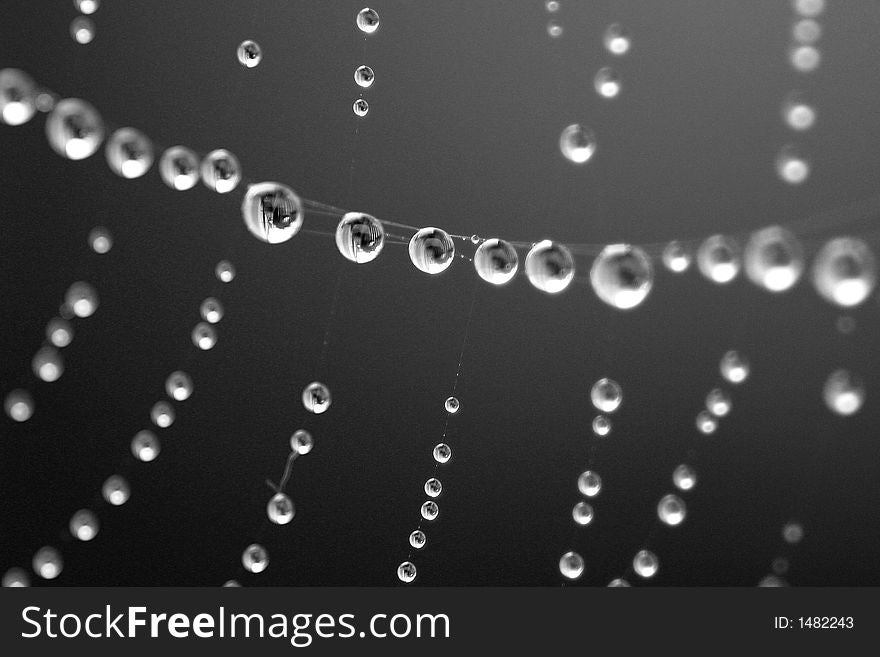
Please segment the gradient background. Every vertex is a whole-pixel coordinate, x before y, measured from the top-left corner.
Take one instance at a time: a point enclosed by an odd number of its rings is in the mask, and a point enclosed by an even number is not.
[[[416,526],[457,365],[470,315],[457,392],[463,409],[448,422],[453,459],[441,469],[440,517],[425,526],[428,546],[414,557],[421,585],[559,585],[558,556],[575,548],[588,564],[580,583],[603,585],[626,572],[636,550],[648,546],[659,555],[661,569],[650,585],[755,585],[779,555],[791,559],[791,584],[879,584],[880,578],[877,298],[852,311],[857,330],[844,336],[834,326],[841,313],[820,299],[806,280],[790,293],[772,296],[741,278],[726,287],[709,283],[693,269],[679,278],[659,268],[651,297],[633,312],[619,312],[600,303],[585,280],[591,260],[578,257],[579,281],[557,297],[539,293],[521,275],[503,289],[484,284],[463,258],[436,278],[415,270],[402,246],[388,245],[378,261],[357,266],[340,257],[331,237],[303,233],[279,247],[260,243],[247,233],[239,214],[240,193],[174,192],[160,182],[156,169],[131,182],[111,174],[101,153],[83,162],[66,162],[47,147],[41,114],[23,127],[0,126],[0,300],[0,391],[32,389],[38,411],[27,424],[0,418],[0,569],[28,565],[35,550],[46,543],[62,549],[66,568],[53,585],[215,585],[234,577],[246,585],[393,585]],[[67,30],[76,13],[70,1],[6,0],[0,35],[0,66],[18,66],[61,95],[86,98],[115,126],[137,126],[163,148],[180,142],[201,152],[222,147],[236,152],[249,179],[285,181],[305,197],[413,225],[438,225],[452,233],[572,243],[648,242],[748,231],[830,210],[833,229],[806,242],[811,254],[832,233],[870,233],[876,202],[850,227],[844,206],[875,196],[880,173],[879,4],[872,2],[833,3],[822,17],[822,66],[809,76],[793,71],[786,58],[793,15],[789,2],[561,2],[562,38],[550,39],[543,1],[377,1],[381,30],[365,39],[354,23],[362,2],[103,1],[93,43],[78,46]],[[71,281],[94,283],[102,301],[94,317],[75,321],[76,339],[63,352],[67,371],[56,384],[36,383],[29,364]],[[175,368],[190,372],[196,387],[171,428],[158,431],[164,450],[153,464],[135,462],[128,447]],[[734,410],[711,438],[698,435],[693,422],[708,390],[720,383],[718,360],[731,347],[750,357],[753,376],[733,392]],[[296,463],[288,491],[298,508],[293,524],[268,527],[266,478],[280,478],[291,432],[302,427],[315,434],[316,448]],[[869,398],[857,416],[838,419],[821,402],[822,384],[837,367],[853,368],[865,379]],[[658,525],[655,502],[672,489],[671,472],[683,460],[696,466],[700,482],[686,497],[689,518],[677,529]],[[603,375],[619,380],[625,395],[608,439],[592,438],[589,387]],[[578,121],[596,130],[600,148],[589,165],[574,167],[557,151],[560,129]],[[215,349],[198,353],[189,340],[202,298],[214,294],[227,308]],[[605,480],[592,526],[574,526],[577,476],[590,462]],[[775,176],[774,156],[793,141],[812,157],[812,177],[801,187],[786,186]],[[803,90],[820,112],[814,130],[795,135],[781,121],[780,103],[791,90]],[[306,416],[299,399],[303,386],[316,378],[330,385],[334,404],[324,416]],[[354,69],[364,62],[376,71],[368,118],[353,117]],[[102,530],[90,544],[70,540],[66,522],[82,506],[98,511]],[[130,478],[133,498],[120,509],[102,503],[99,485],[115,471]],[[603,30],[616,20],[634,34],[631,53],[614,59],[602,47]],[[591,78],[604,65],[616,66],[625,86],[613,102],[597,97]],[[270,567],[260,576],[242,572],[240,552],[258,538],[270,551]],[[246,37],[259,41],[265,58],[254,70],[238,65],[234,49]],[[108,226],[116,242],[107,256],[92,253],[85,238],[95,225]],[[790,519],[802,523],[806,538],[796,547],[783,543],[780,528]],[[215,281],[214,264],[230,257],[239,273],[229,286]],[[332,233],[334,219],[308,216],[306,227]]]

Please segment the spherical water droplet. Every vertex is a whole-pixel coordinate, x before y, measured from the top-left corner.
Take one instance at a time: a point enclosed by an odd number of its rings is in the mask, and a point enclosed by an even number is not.
[[[279,525],[284,525],[290,523],[294,517],[295,513],[295,508],[291,499],[285,494],[279,492],[272,496],[267,505],[267,514],[270,521]]]
[[[155,460],[161,451],[161,445],[158,437],[152,431],[144,430],[139,432],[132,438],[131,445],[131,450],[134,456],[140,461],[146,463]]]
[[[36,111],[36,85],[31,77],[23,71],[15,68],[5,68],[0,71],[0,121],[8,125],[15,126],[24,124],[32,118]]]
[[[98,254],[105,254],[111,250],[113,244],[112,237],[109,231],[104,227],[99,226],[91,230],[88,237],[88,242],[94,252]]]
[[[636,574],[644,578],[650,578],[654,576],[658,570],[659,566],[659,562],[656,556],[653,552],[646,550],[640,550],[635,556],[633,560],[633,569]]]
[[[788,560],[782,557],[777,557],[779,558],[774,559],[772,563],[771,568],[776,575],[783,575],[788,572],[789,568],[789,564]]]
[[[697,479],[696,473],[691,466],[684,464],[680,464],[674,469],[672,478],[674,484],[680,491],[689,491],[696,485]]]
[[[790,544],[797,544],[803,539],[804,533],[802,525],[796,522],[789,522],[784,525],[782,532],[783,539]]]
[[[202,303],[200,307],[200,314],[204,320],[212,324],[216,324],[223,318],[224,312],[222,304],[215,297],[207,297]]]
[[[355,70],[354,77],[355,82],[362,88],[367,88],[371,87],[375,79],[375,75],[373,71],[369,66],[361,65]]]
[[[69,529],[72,536],[82,541],[90,541],[96,536],[99,530],[99,521],[96,515],[92,511],[85,509],[81,509],[73,514],[69,523]]]
[[[95,25],[92,20],[84,16],[78,16],[71,21],[70,28],[70,34],[77,43],[84,45],[89,43],[95,38]]]
[[[815,257],[812,269],[812,276],[815,289],[825,300],[843,307],[851,307],[861,304],[873,291],[877,281],[877,266],[875,256],[866,242],[858,238],[843,237],[833,239],[826,243]]]
[[[215,274],[218,279],[219,280],[224,283],[230,283],[235,277],[235,269],[232,263],[227,260],[223,260],[218,262],[215,268]]]
[[[814,45],[798,45],[790,49],[789,57],[792,67],[797,71],[805,73],[811,72],[817,69],[821,62],[821,53]]]
[[[684,245],[677,241],[671,241],[666,246],[662,254],[662,260],[666,268],[673,273],[682,273],[689,269],[692,262],[692,258],[691,254]]]
[[[37,110],[44,113],[51,112],[55,105],[58,99],[54,94],[44,91],[38,93],[34,100],[34,103]]]
[[[38,350],[33,359],[32,364],[33,371],[38,378],[45,382],[53,382],[59,379],[64,371],[63,361],[60,353],[53,347],[47,346]]]
[[[379,27],[379,21],[380,21],[378,13],[373,9],[366,7],[358,12],[356,20],[357,27],[363,32],[367,34],[373,34]]]
[[[13,420],[17,422],[24,422],[28,420],[32,417],[34,410],[34,402],[32,397],[27,391],[20,389],[16,389],[9,392],[5,399],[4,406],[6,414]]]
[[[100,6],[100,0],[74,0],[74,7],[83,14],[88,15],[93,14]]]
[[[862,378],[844,369],[838,369],[831,373],[825,383],[823,390],[823,397],[826,405],[833,413],[843,416],[849,416],[859,411],[865,400],[866,392]]]
[[[782,148],[776,159],[776,165],[777,173],[784,182],[794,185],[800,184],[806,181],[810,173],[810,164],[807,158],[802,154],[798,148],[792,145],[787,145]]]
[[[799,280],[805,268],[803,250],[799,241],[792,232],[778,226],[772,226],[753,233],[746,247],[744,257],[746,274],[753,283],[771,292],[783,292],[794,286]]]
[[[470,239],[471,243],[475,245],[477,245],[481,242],[481,238],[477,235],[473,234]]]
[[[425,493],[430,497],[435,498],[439,496],[442,491],[442,485],[439,479],[433,478],[429,478],[426,482],[424,486]]]
[[[422,517],[426,520],[432,521],[436,519],[439,514],[439,507],[435,502],[431,501],[427,501],[422,504],[421,509],[421,513]]]
[[[410,258],[415,267],[423,272],[434,275],[445,271],[453,262],[455,250],[454,244],[448,233],[441,229],[432,227],[427,227],[421,229],[414,234],[409,243],[408,250]]]
[[[247,68],[254,68],[262,61],[262,50],[258,43],[252,40],[243,40],[238,46],[236,52],[237,58],[240,64]]]
[[[450,446],[444,443],[438,443],[433,450],[433,456],[436,462],[440,464],[445,464],[450,460],[452,453]]]
[[[601,478],[596,472],[589,470],[582,472],[578,479],[578,489],[585,497],[595,497],[601,492],[602,486],[602,482]]]
[[[825,8],[825,0],[792,0],[792,8],[794,12],[804,17],[815,17],[821,14]]]
[[[686,514],[686,506],[684,501],[676,495],[669,494],[662,497],[658,504],[657,511],[660,521],[669,526],[676,526],[680,524],[684,521]]]
[[[384,246],[385,233],[381,222],[373,216],[357,212],[349,212],[344,215],[337,226],[335,236],[336,244],[339,251],[346,259],[359,264],[370,262],[380,254]]]
[[[426,537],[425,533],[420,530],[415,530],[410,534],[409,539],[409,543],[413,548],[420,549],[424,547],[426,543]]]
[[[594,154],[597,148],[596,138],[594,132],[590,129],[578,124],[571,124],[562,130],[559,140],[559,148],[564,157],[575,164],[583,164],[589,161]]]
[[[559,566],[560,573],[566,578],[572,580],[578,579],[584,573],[584,562],[582,556],[575,552],[569,551],[560,557]]]
[[[241,179],[242,173],[239,161],[235,155],[224,149],[216,149],[207,154],[202,161],[200,168],[200,172],[203,183],[210,189],[218,193],[229,193],[237,187]]]
[[[818,41],[822,33],[822,27],[816,20],[810,19],[802,19],[794,23],[792,27],[792,38],[796,43],[806,45],[813,44]]]
[[[130,488],[128,483],[122,476],[116,475],[112,475],[106,479],[102,487],[102,495],[107,502],[114,506],[120,506],[127,502],[130,497]]]
[[[725,284],[734,280],[740,272],[741,266],[740,248],[738,243],[730,237],[719,235],[713,235],[702,242],[697,253],[697,263],[700,271],[706,278],[716,283]]]
[[[616,411],[622,402],[622,389],[618,383],[608,378],[602,378],[595,383],[591,390],[591,400],[595,408],[604,413],[612,413]]]
[[[631,587],[630,583],[625,579],[621,578],[616,578],[611,580],[607,586],[608,587]]]
[[[88,103],[80,99],[69,98],[59,101],[47,118],[45,129],[50,146],[60,155],[72,160],[81,160],[89,157],[97,151],[104,138],[104,125],[100,114]]]
[[[627,53],[631,48],[632,44],[629,32],[619,24],[613,23],[607,28],[604,34],[603,41],[606,49],[613,55],[621,56]]]
[[[256,574],[263,572],[268,567],[269,559],[268,553],[262,545],[256,544],[251,544],[244,549],[242,556],[242,564],[245,569],[250,572]]]
[[[199,322],[194,328],[192,334],[192,340],[195,346],[202,350],[209,350],[215,346],[217,341],[217,333],[213,326],[205,322]]]
[[[290,446],[292,451],[300,455],[308,454],[312,449],[314,444],[314,440],[310,432],[301,429],[296,431],[295,431],[290,440]]]
[[[485,241],[477,248],[474,257],[474,267],[479,276],[485,281],[495,285],[504,285],[513,279],[518,270],[518,255],[511,244],[501,239],[493,238]]]
[[[697,415],[695,424],[698,430],[705,435],[709,435],[715,432],[718,427],[718,422],[716,418],[707,411],[700,411]]]
[[[560,7],[560,3],[556,0],[547,0],[545,3],[545,8],[547,12],[554,13],[558,11]]]
[[[307,411],[317,414],[321,414],[328,410],[331,403],[331,394],[329,389],[325,384],[318,382],[312,382],[305,387],[302,394],[302,401],[304,406]]]
[[[17,587],[30,587],[30,579],[26,572],[21,568],[14,567],[7,570],[4,574],[2,580],[2,587],[6,588]]]
[[[54,548],[46,546],[39,549],[35,554],[32,561],[32,566],[35,573],[44,579],[51,580],[59,576],[63,568],[63,561],[60,553]]]
[[[717,417],[723,417],[729,414],[732,407],[732,403],[730,395],[725,391],[719,388],[715,388],[708,393],[706,399],[706,409],[713,415]]]
[[[836,320],[835,324],[838,331],[842,334],[851,334],[856,328],[856,322],[854,318],[850,316],[841,316]]]
[[[133,128],[121,128],[113,133],[107,141],[105,152],[107,161],[112,171],[123,178],[132,179],[143,176],[152,165],[154,159],[152,143],[144,134]]]
[[[739,384],[744,382],[748,377],[750,373],[750,363],[747,359],[736,351],[732,350],[725,353],[722,357],[720,363],[720,372],[724,379],[733,384]]]
[[[241,207],[242,216],[249,231],[260,240],[272,244],[285,242],[297,234],[302,227],[304,215],[300,198],[292,189],[280,183],[274,182],[264,182],[249,186]]]
[[[525,273],[530,283],[537,289],[550,294],[555,294],[561,292],[567,288],[573,279],[575,271],[575,266],[573,258],[569,250],[563,245],[548,240],[544,240],[533,245],[526,257],[525,264]]]
[[[586,502],[580,501],[572,508],[572,517],[576,524],[583,526],[590,524],[594,516],[594,511],[592,506]]]
[[[611,421],[606,415],[597,415],[592,422],[592,429],[595,435],[602,437],[606,436],[610,433],[612,425]]]
[[[411,583],[416,577],[417,573],[416,566],[411,562],[407,561],[402,563],[398,566],[397,575],[400,581],[404,583]]]
[[[556,20],[548,21],[547,28],[548,35],[552,38],[559,38],[563,33],[563,28]]]
[[[454,414],[458,412],[460,408],[460,401],[455,397],[450,397],[445,400],[444,405],[445,410],[450,414]]]
[[[191,149],[179,145],[166,149],[160,158],[159,167],[160,177],[167,186],[174,190],[185,191],[193,188],[197,183],[200,177],[200,165],[198,157]]]
[[[90,284],[83,282],[76,282],[68,288],[65,297],[65,303],[77,317],[84,318],[91,316],[96,310],[99,304],[98,296],[96,291]]]
[[[623,244],[607,245],[595,260],[591,268],[590,279],[594,291],[601,300],[612,307],[625,310],[634,308],[642,303],[648,295],[653,285],[653,267],[646,253],[640,247]]]
[[[154,404],[151,410],[150,415],[152,421],[158,428],[166,428],[172,425],[175,419],[175,412],[173,407],[169,402],[161,401]]]
[[[61,348],[68,346],[72,341],[74,333],[71,325],[67,320],[60,318],[54,318],[47,324],[46,331],[46,338],[55,346]]]
[[[369,104],[367,100],[360,98],[353,102],[352,108],[355,115],[362,117],[366,116],[369,111]]]
[[[805,101],[803,95],[799,93],[791,93],[785,100],[782,107],[782,111],[783,119],[790,128],[797,131],[805,131],[811,128],[815,123],[817,116],[816,109]]]
[[[598,70],[594,78],[594,87],[597,93],[601,96],[609,99],[617,97],[621,90],[621,79],[618,73],[613,69],[609,67],[604,67]]]

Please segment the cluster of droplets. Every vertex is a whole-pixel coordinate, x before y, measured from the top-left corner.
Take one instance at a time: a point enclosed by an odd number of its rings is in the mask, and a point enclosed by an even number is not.
[[[89,17],[93,14],[100,8],[100,0],[73,0],[74,8],[80,13],[71,21],[69,30],[71,36],[77,44],[85,45],[92,42],[95,37],[95,22]]]
[[[720,419],[728,415],[732,409],[732,396],[726,388],[719,386],[713,388],[707,393],[703,409],[697,413],[695,422],[697,430],[704,435],[711,435],[717,431]],[[726,384],[739,385],[747,380],[751,371],[749,360],[737,351],[729,350],[720,358],[719,369],[722,378]]]
[[[771,564],[771,573],[761,579],[756,586],[761,587],[787,587],[788,583],[784,576],[789,572],[790,562],[788,558],[783,556],[779,556],[774,558]],[[804,530],[802,525],[798,522],[792,520],[785,523],[780,532],[783,543],[790,549],[800,543],[804,537]]]
[[[379,29],[380,19],[377,11],[369,7],[365,7],[359,11],[356,17],[356,24],[358,28],[366,37],[373,34]],[[363,90],[371,87],[375,78],[372,68],[366,65],[360,65],[355,69],[354,79],[358,87]],[[370,109],[369,103],[363,96],[363,91],[361,91],[358,98],[354,100],[352,107],[353,113],[358,117],[365,117]]]

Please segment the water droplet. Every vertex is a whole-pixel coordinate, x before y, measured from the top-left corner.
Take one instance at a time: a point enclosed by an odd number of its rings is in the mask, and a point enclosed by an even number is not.
[[[127,481],[121,475],[112,475],[105,480],[102,489],[102,495],[107,502],[114,506],[119,506],[125,504],[130,497],[130,487]]]
[[[750,371],[750,364],[747,358],[746,358],[734,350],[730,350],[723,355],[720,362],[720,372],[723,378],[729,382],[735,384],[743,383],[749,377]]]
[[[455,250],[453,242],[448,233],[441,229],[432,227],[427,227],[421,229],[414,234],[409,243],[408,250],[411,261],[416,268],[423,272],[434,275],[444,271],[453,263]]]
[[[152,431],[144,430],[139,432],[132,438],[131,445],[131,450],[134,456],[140,461],[146,463],[155,460],[161,451],[161,445],[158,437]]]
[[[426,520],[431,521],[435,520],[439,514],[439,507],[435,502],[431,501],[427,501],[422,504],[421,509],[421,513],[422,517]]]
[[[438,443],[433,450],[433,456],[436,462],[440,464],[444,464],[448,462],[452,455],[452,451],[449,445],[445,443]]]
[[[573,163],[578,164],[583,164],[589,161],[594,154],[597,148],[597,143],[594,131],[579,124],[571,124],[562,130],[559,140],[559,147],[561,152],[564,157]]]
[[[619,24],[613,23],[607,28],[604,34],[603,41],[606,49],[613,55],[620,56],[626,54],[631,48],[632,44],[631,37],[628,31]]]
[[[626,580],[622,578],[616,578],[611,580],[607,586],[608,587],[631,587],[630,583]]]
[[[833,413],[843,416],[849,416],[859,411],[863,404],[866,396],[866,391],[862,378],[844,369],[838,369],[831,373],[825,383],[823,390],[823,397],[826,405]]]
[[[799,241],[792,232],[778,226],[772,226],[753,233],[746,247],[744,257],[746,274],[753,283],[771,292],[782,292],[790,289],[799,281],[805,266],[803,250]]]
[[[610,99],[618,96],[621,90],[621,79],[618,73],[613,69],[609,67],[604,67],[598,70],[594,78],[594,87],[597,93],[602,97]]]
[[[195,346],[202,350],[210,350],[217,344],[217,333],[213,326],[205,322],[199,322],[194,328],[192,332],[192,340]]]
[[[219,280],[224,283],[230,283],[235,277],[235,269],[232,263],[227,260],[223,260],[218,262],[215,268],[215,274],[218,279]]]
[[[7,125],[16,126],[24,124],[32,118],[36,110],[36,86],[32,78],[22,70],[11,68],[5,68],[0,71],[0,120]]]
[[[200,306],[200,313],[202,318],[206,321],[212,324],[218,323],[224,316],[224,310],[222,304],[215,297],[209,297],[204,300]]]
[[[238,46],[236,52],[237,58],[240,64],[247,68],[253,68],[260,64],[262,57],[262,50],[258,43],[252,40],[243,40]]]
[[[706,409],[713,415],[717,417],[723,417],[729,414],[732,407],[732,403],[730,395],[725,391],[719,388],[715,388],[708,393],[706,399]]]
[[[659,566],[659,562],[656,556],[653,552],[646,550],[640,550],[635,556],[633,560],[633,569],[636,574],[643,578],[651,578],[657,573]]]
[[[593,385],[591,391],[591,400],[595,408],[604,413],[612,413],[616,411],[622,403],[623,394],[620,385],[615,381],[608,378],[602,378]]]
[[[700,271],[709,280],[719,284],[725,284],[734,280],[739,274],[741,267],[740,245],[732,238],[721,235],[713,235],[702,242],[697,253],[697,263]]]
[[[175,420],[175,412],[173,407],[169,402],[161,401],[155,403],[151,409],[150,416],[153,423],[160,428],[166,428],[172,425]]]
[[[65,303],[78,318],[86,318],[94,314],[99,304],[98,296],[96,291],[90,284],[83,282],[74,282],[68,289],[65,296]]]
[[[575,266],[573,258],[569,250],[563,245],[546,239],[533,245],[525,259],[525,271],[527,279],[537,289],[550,294],[555,294],[561,292],[567,288],[573,279],[575,271]]]
[[[420,530],[415,530],[410,534],[409,538],[409,542],[412,547],[416,549],[420,549],[424,547],[426,543],[426,535]]]
[[[199,180],[200,176],[198,156],[190,149],[179,145],[166,149],[160,158],[159,165],[160,177],[167,186],[174,190],[185,191],[193,188]]]
[[[788,572],[789,568],[789,564],[788,560],[782,557],[779,557],[774,559],[771,565],[771,568],[776,575],[783,575]]]
[[[445,410],[449,413],[453,414],[457,413],[460,409],[460,401],[455,397],[450,397],[445,400],[444,405]]]
[[[71,325],[67,320],[60,318],[54,318],[47,324],[46,331],[46,338],[55,346],[61,348],[68,346],[72,342],[74,333]]]
[[[791,93],[785,100],[782,107],[782,115],[785,122],[791,129],[798,131],[806,131],[814,126],[817,116],[816,108],[806,102],[802,94],[798,93]]]
[[[69,529],[72,536],[82,541],[90,541],[96,536],[99,530],[99,521],[96,515],[92,511],[85,509],[81,509],[74,513],[69,522]]]
[[[552,21],[548,21],[547,28],[548,35],[552,38],[558,38],[562,36],[563,30],[562,26],[555,20],[550,20]]]
[[[280,525],[284,525],[290,523],[294,517],[295,513],[295,507],[290,497],[283,493],[279,492],[272,496],[267,505],[267,516],[271,522]]]
[[[586,502],[580,501],[572,508],[572,516],[575,523],[582,526],[585,526],[590,524],[594,516],[594,511],[592,506]]]
[[[32,368],[36,376],[45,382],[53,382],[58,380],[64,372],[64,364],[60,353],[54,347],[46,346],[38,350],[32,361]]]
[[[560,557],[559,566],[560,573],[566,578],[572,580],[578,579],[584,573],[584,562],[582,556],[575,552],[569,551]]]
[[[875,256],[866,242],[858,238],[843,237],[830,240],[822,248],[814,259],[812,270],[813,283],[816,290],[825,300],[843,307],[851,307],[861,304],[873,291],[877,281],[877,266]]]
[[[132,179],[143,176],[151,167],[154,160],[152,143],[144,134],[133,128],[121,128],[113,133],[107,141],[105,152],[107,161],[112,171],[123,178]]]
[[[595,435],[602,437],[606,436],[610,433],[612,425],[611,421],[606,415],[597,415],[592,422],[592,429]]]
[[[481,279],[495,285],[504,285],[513,279],[518,270],[518,255],[511,244],[501,239],[493,238],[485,241],[477,248],[474,257],[474,267]]]
[[[680,491],[689,491],[696,485],[697,479],[696,473],[691,466],[684,464],[680,464],[674,469],[672,478],[674,484]]]
[[[821,14],[825,8],[825,0],[792,0],[792,7],[794,12],[804,17],[815,17]]]
[[[692,258],[691,254],[683,244],[677,241],[671,241],[666,246],[662,254],[662,260],[666,268],[673,273],[682,273],[689,269],[692,262]]]
[[[373,9],[366,7],[358,12],[356,20],[357,27],[363,32],[367,34],[373,34],[379,27],[379,23],[380,21],[378,13]]]
[[[105,254],[111,250],[113,243],[112,237],[110,233],[105,227],[99,226],[91,230],[88,237],[88,242],[93,251],[98,254]]]
[[[760,580],[757,586],[760,587],[787,587],[787,583],[781,578],[777,576],[773,575],[769,575]]]
[[[210,189],[218,193],[229,193],[237,187],[241,179],[242,173],[239,161],[235,155],[224,149],[216,149],[207,154],[202,161],[200,168],[200,172],[203,183]]]
[[[88,15],[93,14],[100,6],[100,0],[74,0],[74,7],[83,14]]]
[[[241,587],[241,584],[236,580],[228,580],[221,586],[226,587]]]
[[[797,71],[805,73],[811,72],[817,69],[821,62],[821,53],[814,45],[798,45],[790,49],[789,57],[792,67]]]
[[[355,70],[354,79],[358,86],[364,88],[368,88],[373,85],[375,78],[374,71],[369,66],[361,65]]]
[[[787,145],[782,148],[776,159],[776,165],[777,173],[783,181],[789,184],[796,185],[805,182],[809,176],[811,167],[808,160],[795,145]]]
[[[381,253],[384,246],[385,233],[381,222],[373,216],[357,212],[349,212],[343,216],[336,228],[335,239],[338,250],[345,258],[353,262],[361,264],[371,262]]]
[[[554,13],[558,11],[560,7],[560,3],[556,0],[547,0],[545,3],[545,7],[547,12]]]
[[[261,573],[267,568],[269,561],[268,553],[262,545],[256,544],[251,544],[244,549],[241,560],[243,567],[248,571],[255,574]]]
[[[822,33],[822,27],[818,22],[812,19],[802,19],[794,23],[792,27],[792,38],[796,43],[806,45],[813,44],[818,41]]]
[[[48,580],[54,579],[58,577],[62,571],[63,567],[63,561],[60,553],[54,548],[46,546],[39,549],[35,554],[32,561],[32,566],[35,573],[42,578]]]
[[[2,580],[2,585],[4,588],[19,587],[30,587],[30,580],[25,570],[21,568],[14,567],[7,570],[4,574]]]
[[[442,490],[442,485],[440,480],[432,477],[425,482],[424,488],[425,492],[429,497],[436,498],[441,494]]]
[[[624,244],[607,245],[595,260],[591,268],[590,279],[593,288],[598,297],[607,304],[618,309],[625,310],[634,308],[642,303],[647,297],[653,285],[653,267],[646,253],[640,247]]]
[[[714,433],[718,427],[718,422],[716,418],[707,411],[704,410],[698,413],[695,421],[697,429],[704,435],[709,435]]]
[[[799,543],[804,538],[804,531],[802,525],[796,522],[787,522],[782,529],[782,536],[786,543],[793,544]]]
[[[290,446],[292,451],[300,455],[308,454],[312,449],[314,445],[314,440],[310,432],[301,429],[294,432],[290,439]]]
[[[95,38],[95,25],[92,20],[84,16],[78,16],[71,21],[70,28],[70,34],[77,43],[84,45],[89,43]]]
[[[600,476],[595,472],[590,470],[586,470],[578,477],[578,489],[584,496],[592,498],[598,495],[602,489],[602,481]]]
[[[6,414],[13,420],[17,422],[24,422],[28,420],[32,417],[34,410],[34,402],[32,397],[27,391],[20,389],[14,389],[6,397],[4,404]]]
[[[359,98],[353,102],[352,108],[355,115],[362,117],[366,116],[369,111],[369,103],[365,99]]]
[[[417,574],[416,567],[412,562],[407,561],[402,563],[398,566],[397,575],[401,582],[406,583],[411,583],[415,579]]]
[[[331,394],[329,389],[325,384],[318,382],[312,382],[305,387],[302,394],[302,401],[306,410],[315,414],[320,414],[326,412],[331,404]]]
[[[682,523],[686,516],[686,506],[683,500],[675,494],[667,494],[658,502],[657,513],[660,521],[669,526],[676,526]]]
[[[88,103],[80,99],[69,98],[59,101],[47,118],[45,129],[50,146],[60,155],[72,160],[81,160],[89,157],[97,151],[104,138],[104,125],[100,114]]]
[[[260,240],[272,244],[285,242],[297,234],[302,227],[304,215],[300,198],[291,188],[276,182],[262,182],[248,187],[241,208],[242,216],[249,231]]]

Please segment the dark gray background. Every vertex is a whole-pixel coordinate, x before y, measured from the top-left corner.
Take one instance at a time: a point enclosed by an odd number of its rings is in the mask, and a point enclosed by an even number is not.
[[[171,192],[155,173],[127,182],[110,173],[101,153],[84,162],[66,162],[48,148],[40,115],[23,127],[0,126],[0,260],[0,389],[32,388],[38,413],[23,426],[0,420],[0,569],[25,564],[44,543],[62,548],[66,568],[54,584],[218,584],[235,576],[248,585],[396,584],[395,567],[405,559],[445,420],[442,403],[451,391],[477,276],[464,259],[436,278],[414,270],[402,246],[390,245],[376,262],[360,267],[343,260],[329,236],[302,234],[280,247],[261,244],[248,234],[239,216],[240,193]],[[83,47],[69,37],[72,2],[5,1],[0,37],[0,66],[19,66],[62,95],[88,98],[112,124],[138,126],[162,146],[182,143],[203,152],[222,146],[238,154],[248,179],[285,181],[305,197],[409,224],[511,239],[643,243],[749,230],[839,208],[877,193],[879,6],[873,2],[834,3],[823,17],[822,66],[812,75],[796,74],[786,60],[792,13],[788,2],[561,2],[562,39],[548,38],[543,1],[376,2],[382,29],[365,40],[353,21],[363,2],[105,1],[95,16],[97,38]],[[776,556],[790,557],[793,584],[880,584],[876,298],[852,313],[858,329],[845,337],[834,329],[840,312],[820,300],[806,281],[785,296],[769,295],[741,279],[726,287],[658,270],[654,291],[644,305],[626,314],[602,305],[582,280],[557,297],[540,294],[521,276],[504,289],[478,282],[458,388],[463,410],[448,425],[454,459],[441,469],[440,519],[426,527],[428,547],[415,557],[421,584],[559,584],[558,559],[569,548],[583,553],[588,568],[582,583],[602,585],[625,572],[636,550],[650,544],[662,563],[654,584],[756,584]],[[102,297],[96,316],[75,322],[76,339],[63,353],[68,370],[56,384],[35,383],[29,364],[68,284],[90,280]],[[170,371],[189,370],[196,390],[161,437],[164,451],[154,464],[134,463],[128,441],[143,427]],[[708,390],[719,383],[718,359],[730,347],[749,355],[753,372],[715,436],[697,436],[693,420]],[[278,480],[293,429],[311,429],[317,447],[295,465],[291,487],[298,516],[286,527],[265,526],[266,477]],[[852,367],[867,381],[868,403],[854,418],[836,418],[821,403],[821,384],[836,367]],[[654,508],[683,459],[694,464],[700,477],[681,528],[657,527]],[[626,396],[609,439],[591,438],[589,388],[602,375],[619,380]],[[217,294],[227,308],[215,350],[196,353],[188,339],[202,298]],[[588,166],[574,167],[558,154],[558,132],[575,121],[595,129],[600,149]],[[569,511],[579,497],[575,479],[592,460],[605,482],[591,527],[575,528]],[[787,187],[774,175],[774,155],[793,140],[812,156],[813,176],[801,187]],[[819,107],[814,130],[794,136],[779,118],[781,101],[798,88]],[[67,538],[66,521],[81,506],[99,510],[102,532],[88,545]],[[377,72],[366,120],[352,117],[353,70],[365,62]],[[332,387],[333,407],[323,416],[306,416],[298,399],[304,385],[317,377]],[[131,502],[113,510],[100,502],[99,483],[118,470],[132,480]],[[612,20],[628,26],[635,41],[629,55],[615,60],[602,48],[601,34]],[[592,74],[608,63],[617,67],[625,85],[618,99],[603,102],[592,89]],[[272,559],[262,576],[242,573],[240,551],[259,537]],[[110,227],[116,244],[105,257],[90,252],[85,237],[95,224]],[[261,66],[244,70],[234,52],[245,37],[259,41],[265,53]],[[803,524],[806,536],[796,548],[783,544],[780,527],[791,518]],[[214,263],[231,257],[240,275],[227,287],[213,279]],[[331,232],[334,220],[308,217],[306,227]],[[329,326],[327,358],[317,357]],[[581,279],[591,262],[577,259]]]

